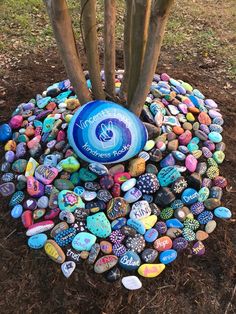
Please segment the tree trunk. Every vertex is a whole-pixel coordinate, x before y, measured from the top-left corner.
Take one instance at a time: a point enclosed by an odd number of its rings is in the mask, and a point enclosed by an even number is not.
[[[88,88],[86,82],[80,60],[76,46],[75,39],[73,31],[70,17],[68,11],[67,5],[65,0],[44,0],[51,22],[54,33],[57,43],[58,48],[63,62],[68,76],[76,93],[81,104],[85,104],[91,100],[91,96]]]
[[[127,94],[128,107],[133,97],[140,75],[141,69],[143,64],[143,60],[146,47],[149,21],[150,17],[151,1],[149,0],[132,0],[133,3],[131,29],[131,43],[130,41],[131,49],[131,55],[129,76]]]
[[[158,60],[160,53],[161,46],[163,39],[165,28],[168,18],[171,6],[175,0],[156,0],[152,8],[149,27],[148,40],[146,49],[142,68],[137,86],[135,91],[134,96],[128,109],[132,111],[138,116],[140,116],[147,95],[155,72]]]
[[[123,50],[124,62],[124,73],[122,82],[119,95],[122,101],[126,101],[127,97],[127,91],[129,74],[131,57],[131,49],[130,45],[131,39],[131,30],[132,4],[132,0],[126,0],[126,13],[125,17],[124,34],[124,46]]]
[[[104,8],[105,12],[104,17],[104,58],[105,80],[105,90],[113,99],[115,95],[115,69],[116,65],[115,54],[115,32],[116,10],[116,5],[115,0],[104,0]]]
[[[84,40],[88,65],[89,74],[92,85],[92,89],[95,99],[105,99],[102,83],[100,75],[100,68],[98,50],[97,38],[96,19],[96,0],[81,0],[81,7],[84,36]]]

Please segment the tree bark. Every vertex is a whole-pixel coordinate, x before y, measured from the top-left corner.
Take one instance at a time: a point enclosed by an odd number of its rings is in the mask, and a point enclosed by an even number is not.
[[[95,98],[98,99],[105,99],[102,83],[100,75],[100,68],[98,50],[97,36],[96,21],[96,0],[81,0],[81,10],[83,10],[82,19],[84,35],[84,40],[88,65],[89,74],[92,86],[92,90]]]
[[[70,17],[68,11],[67,5],[65,0],[44,0],[51,22],[58,48],[63,62],[68,76],[76,93],[81,104],[85,104],[91,100],[91,96],[86,82],[81,64],[80,58],[76,46],[75,39],[73,31]]]
[[[147,95],[155,72],[158,60],[160,53],[161,46],[163,39],[165,28],[168,18],[170,10],[174,0],[156,0],[151,11],[150,23],[149,26],[147,47],[146,48],[143,64],[138,83],[135,90],[134,96],[128,109],[135,113],[138,116],[140,116]]]
[[[128,82],[127,96],[128,106],[131,102],[138,82],[141,70],[143,64],[143,60],[146,47],[149,21],[150,17],[151,1],[149,0],[132,0],[133,9],[131,15],[132,22],[131,31],[131,40],[130,44],[131,48],[131,55],[132,57],[130,61],[130,68]]]
[[[104,58],[105,80],[105,90],[110,96],[114,97],[115,95],[115,69],[116,65],[115,52],[115,33],[116,11],[116,4],[115,0],[104,0],[104,36]]]
[[[131,20],[132,14],[132,0],[126,0],[126,13],[125,17],[124,34],[124,45],[123,49],[124,65],[124,71],[123,78],[119,94],[119,96],[123,102],[127,100],[127,91],[129,74],[131,57],[131,48],[130,44],[131,40],[131,29],[132,23],[131,25],[132,19]]]

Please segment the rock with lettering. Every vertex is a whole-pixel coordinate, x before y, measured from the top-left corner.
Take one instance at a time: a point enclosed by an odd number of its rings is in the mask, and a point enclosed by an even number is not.
[[[55,179],[58,174],[58,172],[57,168],[49,167],[42,165],[41,165],[37,167],[35,171],[35,175],[36,179],[37,179],[44,184],[49,184]]]
[[[147,217],[151,215],[151,209],[148,202],[143,200],[141,201],[139,201],[133,204],[129,215],[131,219],[141,219]]]
[[[125,193],[124,198],[128,203],[133,203],[139,200],[142,196],[142,192],[138,189],[135,187],[132,188]]]
[[[167,166],[169,167],[162,168],[158,174],[158,178],[159,182],[162,187],[166,187],[173,183],[174,182],[181,176],[179,172],[175,166]]]
[[[158,255],[158,251],[154,249],[148,248],[144,250],[141,255],[142,260],[146,263],[153,263],[156,259]]]
[[[167,236],[163,236],[163,237],[157,239],[154,243],[154,248],[158,251],[164,251],[172,248],[172,242],[171,238]]]
[[[50,258],[57,263],[62,264],[65,260],[65,255],[63,251],[59,246],[54,240],[47,240],[44,246],[44,249],[49,258]]]
[[[161,263],[165,264],[169,264],[174,261],[177,257],[177,251],[176,251],[173,249],[168,249],[170,250],[165,250],[165,251],[160,253],[159,259]]]
[[[144,277],[151,278],[157,277],[165,268],[165,265],[163,264],[143,264],[139,267],[138,272],[139,274]]]
[[[97,237],[94,235],[90,233],[86,232],[80,232],[73,238],[72,245],[73,248],[78,251],[90,251],[92,246],[93,246],[96,241]]]
[[[114,255],[107,255],[98,259],[94,266],[94,271],[99,274],[103,273],[109,270],[115,266],[116,265],[118,261],[118,257]]]
[[[186,188],[182,194],[181,199],[182,200],[184,204],[189,205],[191,205],[198,201],[198,197],[199,197],[198,193],[195,189],[189,188],[187,188],[187,190]]]
[[[119,263],[120,267],[128,271],[136,270],[140,265],[141,264],[141,260],[139,256],[136,252],[131,251],[127,251],[126,253],[119,258]]]
[[[130,211],[130,207],[128,203],[126,202],[124,198],[120,197],[118,197],[113,199],[108,203],[107,208],[107,216],[110,220],[114,220],[121,217],[125,217],[129,212]]]

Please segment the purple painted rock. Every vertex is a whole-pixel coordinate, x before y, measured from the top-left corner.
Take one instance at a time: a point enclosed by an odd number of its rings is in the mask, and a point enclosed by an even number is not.
[[[13,182],[7,182],[0,185],[0,194],[5,197],[12,195],[15,191],[15,186]]]
[[[185,161],[185,165],[187,169],[191,172],[194,172],[196,169],[198,161],[197,160],[193,155],[189,154],[186,158]]]
[[[33,177],[32,176],[28,176],[30,177],[27,177],[27,191],[30,196],[35,197],[42,197],[40,196],[44,195],[44,185]]]
[[[199,256],[204,255],[205,251],[205,247],[203,243],[200,241],[198,241],[193,245],[192,250],[192,254],[197,255]]]

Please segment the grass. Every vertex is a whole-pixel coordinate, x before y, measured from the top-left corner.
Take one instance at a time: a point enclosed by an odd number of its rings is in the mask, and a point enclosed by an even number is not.
[[[173,7],[171,16],[168,23],[166,35],[164,39],[164,46],[173,52],[176,60],[181,61],[192,59],[196,61],[201,58],[207,58],[213,60],[223,60],[226,72],[229,77],[236,77],[236,63],[233,57],[235,53],[236,6],[234,0],[219,1],[211,0],[176,0],[175,6]],[[45,49],[55,45],[55,42],[45,8],[42,0],[1,0],[0,5],[0,26],[2,31],[0,37],[0,54],[14,55],[16,52],[34,49],[34,51]],[[77,40],[81,41],[79,17],[80,19],[80,8],[79,1],[73,0],[69,0],[68,4],[72,18]],[[116,31],[117,41],[122,40],[123,34],[123,19],[125,2],[121,0],[117,0],[117,16]],[[103,0],[97,0],[98,16],[97,20],[99,37],[102,37],[103,31]]]

